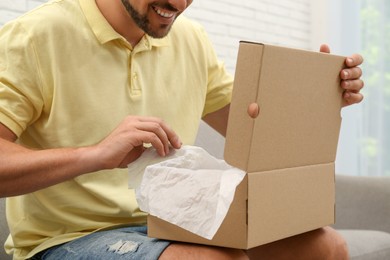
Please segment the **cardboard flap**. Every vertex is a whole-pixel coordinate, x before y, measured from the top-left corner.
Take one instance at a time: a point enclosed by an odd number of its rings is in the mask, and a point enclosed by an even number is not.
[[[235,81],[225,149],[225,160],[230,164],[250,172],[294,167],[333,162],[335,158],[341,121],[342,91],[340,84],[339,72],[344,65],[344,57],[321,53],[253,43],[241,42],[236,71],[236,75],[253,75],[247,78],[238,77]],[[253,120],[247,113],[248,104],[255,102],[260,106],[259,116]],[[255,75],[261,75],[257,80]]]
[[[261,61],[263,53],[263,45],[259,44],[248,44],[241,42],[238,54],[232,99],[230,107],[229,118],[224,155],[224,159],[230,164],[243,170],[247,170],[250,149],[254,124],[254,120],[247,114],[247,109],[249,105],[256,102],[259,82],[259,72],[261,68]],[[245,44],[245,48],[240,47]]]

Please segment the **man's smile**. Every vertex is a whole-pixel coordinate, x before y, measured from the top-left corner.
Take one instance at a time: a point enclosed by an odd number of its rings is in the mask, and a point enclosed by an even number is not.
[[[172,18],[176,13],[176,12],[165,10],[167,9],[163,9],[156,6],[152,6],[152,8],[156,13],[162,17],[167,18]]]

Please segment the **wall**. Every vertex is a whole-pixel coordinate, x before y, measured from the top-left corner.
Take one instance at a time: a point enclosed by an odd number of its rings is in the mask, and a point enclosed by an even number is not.
[[[258,41],[262,42],[306,49],[310,49],[311,27],[310,4],[310,0],[282,0],[278,1],[264,0],[243,0],[239,1],[233,0],[194,0],[191,6],[185,11],[186,15],[198,21],[204,25],[216,49],[218,56],[225,61],[226,66],[230,72],[234,73],[235,62],[237,53],[238,41],[243,40]],[[46,0],[0,0],[0,25],[16,17],[42,3],[46,2]]]
[[[46,1],[44,0],[0,0],[0,26],[4,24],[6,22],[17,17],[23,13]]]
[[[224,61],[229,72],[234,73],[236,59],[239,41],[242,40],[257,41],[272,44],[305,49],[312,49],[311,4],[310,0],[281,0],[277,1],[267,0],[194,0],[191,6],[185,11],[185,15],[201,23],[207,31],[220,59]],[[46,0],[0,0],[0,26],[9,20],[13,19],[25,12],[42,3],[46,2]],[[204,124],[201,123],[199,137],[196,144],[209,147],[209,152],[218,157],[222,157],[224,143],[224,139]],[[212,139],[214,145],[208,144]],[[319,48],[316,45],[314,49]]]
[[[264,0],[244,0],[240,1],[232,0],[195,0],[190,8],[186,11],[186,15],[200,21],[205,27],[215,47],[220,58],[224,60],[229,71],[234,71],[236,57],[238,44],[240,40],[249,40],[300,48],[309,49],[310,45],[310,1],[306,0],[295,1],[287,0],[276,1]]]

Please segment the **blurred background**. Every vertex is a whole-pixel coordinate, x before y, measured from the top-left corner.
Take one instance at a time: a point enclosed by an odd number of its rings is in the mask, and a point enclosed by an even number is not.
[[[390,176],[390,0],[319,0],[315,1],[303,0],[281,0],[277,1],[265,0],[194,0],[193,4],[186,10],[185,15],[197,21],[203,25],[208,33],[220,59],[224,61],[228,71],[234,74],[239,40],[255,41],[288,47],[317,51],[321,43],[326,43],[330,45],[332,53],[340,55],[362,54],[365,60],[363,67],[365,86],[363,91],[365,98],[361,104],[342,109],[343,120],[336,162],[336,172],[349,175],[363,175]],[[0,26],[13,19],[47,1],[43,0],[0,0]],[[219,144],[215,146],[215,150],[210,152],[217,156],[222,157],[224,139],[212,131],[203,123],[200,128],[200,132],[212,135],[213,140]]]

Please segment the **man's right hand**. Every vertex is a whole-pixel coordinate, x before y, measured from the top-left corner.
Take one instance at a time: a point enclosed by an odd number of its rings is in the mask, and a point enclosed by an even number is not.
[[[153,117],[127,116],[122,122],[113,132],[93,148],[98,152],[97,157],[102,164],[101,166],[103,169],[122,168],[127,167],[127,165],[137,159],[144,152],[144,144],[151,144],[160,156],[166,156],[169,152],[170,146],[176,149],[181,148],[181,142],[178,136],[163,120]]]
[[[106,169],[123,168],[138,158],[144,150],[144,144],[151,144],[157,151],[159,155],[164,156],[168,154],[170,146],[177,149],[181,147],[181,142],[176,133],[161,120],[157,118],[151,117],[128,116],[123,122],[98,144],[86,147],[49,149],[43,150],[32,150],[15,143],[16,135],[6,127],[0,123],[0,197],[14,196],[31,192],[51,186],[74,178],[83,174]]]

